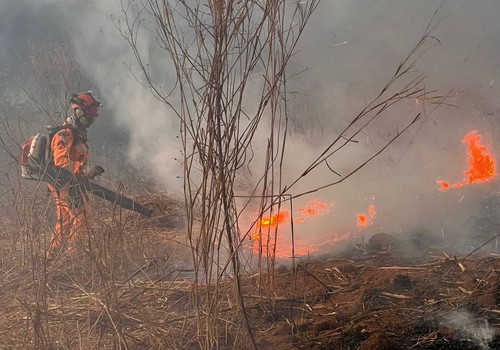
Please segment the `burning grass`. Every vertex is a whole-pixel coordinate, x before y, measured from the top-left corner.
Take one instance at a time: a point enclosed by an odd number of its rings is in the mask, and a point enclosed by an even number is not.
[[[200,349],[197,323],[201,321],[200,312],[214,312],[219,327],[218,344],[220,349],[247,349],[243,327],[234,295],[234,281],[229,277],[217,281],[217,286],[196,285],[205,292],[194,293],[194,273],[183,227],[171,227],[172,221],[165,225],[165,218],[180,216],[181,204],[167,196],[147,194],[138,200],[154,209],[154,217],[147,219],[107,206],[100,207],[94,230],[84,246],[70,255],[61,255],[51,264],[43,259],[46,241],[44,221],[18,220],[21,230],[14,224],[3,228],[3,246],[0,270],[0,302],[3,308],[0,323],[1,349]],[[379,233],[371,237],[367,244],[356,241],[346,244],[350,249],[334,256],[324,248],[325,256],[297,258],[295,265],[277,265],[271,277],[265,270],[258,273],[247,271],[242,275],[242,289],[246,311],[260,349],[493,349],[499,348],[498,330],[500,326],[499,283],[500,255],[496,254],[494,246],[486,247],[481,256],[473,255],[462,258],[445,253],[444,242],[434,241],[419,245],[412,244],[413,254],[408,254],[405,237]],[[200,310],[196,305],[210,293],[217,293],[218,306],[214,309]],[[32,222],[38,223],[39,235],[26,235]],[[32,207],[35,212],[47,208],[43,198]],[[271,287],[274,294],[270,298],[267,289]]]
[[[476,130],[471,131],[463,138],[462,143],[467,144],[467,168],[464,173],[464,179],[460,182],[451,184],[448,182],[441,180],[437,180],[437,182],[440,186],[439,191],[445,191],[451,188],[458,188],[464,185],[485,183],[496,177],[496,160],[490,148],[481,143],[482,136],[477,133]]]

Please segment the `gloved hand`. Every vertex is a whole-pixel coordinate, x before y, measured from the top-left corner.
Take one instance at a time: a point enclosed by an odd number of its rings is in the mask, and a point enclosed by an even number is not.
[[[83,172],[84,176],[90,179],[93,179],[98,176],[102,175],[105,171],[101,166],[91,166],[93,167],[89,167]]]

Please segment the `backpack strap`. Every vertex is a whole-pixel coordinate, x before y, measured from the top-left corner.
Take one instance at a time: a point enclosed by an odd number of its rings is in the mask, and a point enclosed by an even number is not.
[[[49,132],[48,135],[48,145],[49,151],[48,158],[47,160],[51,162],[53,161],[52,149],[51,150],[52,141],[53,137],[60,131],[64,129],[69,129],[73,132],[73,136],[76,141],[82,141],[86,142],[86,138],[82,137],[82,134],[80,130],[76,127],[70,124],[66,123],[55,127],[49,125],[47,128]]]
[[[86,139],[83,135],[80,129],[70,124],[66,123],[55,127],[49,125],[47,128],[49,132],[49,141],[51,142],[54,135],[61,130],[65,129],[69,129],[72,130],[73,134],[74,137],[79,140],[86,141]]]

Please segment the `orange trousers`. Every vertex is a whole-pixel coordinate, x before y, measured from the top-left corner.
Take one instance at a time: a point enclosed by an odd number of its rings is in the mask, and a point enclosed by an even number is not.
[[[49,251],[50,255],[62,249],[65,249],[70,251],[74,249],[77,242],[86,238],[88,232],[92,214],[88,201],[88,197],[83,193],[79,199],[80,204],[79,207],[75,207],[74,202],[69,193],[69,188],[64,188],[58,191],[53,187],[49,185],[49,189],[53,194],[55,201],[57,220],[53,236],[50,243]]]

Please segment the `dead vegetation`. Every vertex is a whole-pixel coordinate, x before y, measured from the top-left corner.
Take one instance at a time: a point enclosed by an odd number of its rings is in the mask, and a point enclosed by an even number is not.
[[[234,291],[228,300],[237,314],[234,327],[243,330],[230,343],[258,350],[257,334],[247,312],[247,301],[244,297],[248,272],[242,247],[260,217],[277,214],[286,206],[292,206],[292,199],[337,185],[354,175],[410,129],[424,122],[437,106],[443,105],[446,97],[425,86],[425,76],[416,71],[416,63],[424,52],[440,42],[431,34],[438,22],[434,16],[412,50],[401,61],[387,81],[359,113],[353,116],[334,116],[348,119],[346,125],[329,140],[326,146],[310,164],[301,164],[303,170],[297,178],[285,183],[285,168],[283,164],[289,140],[288,82],[297,73],[288,71],[288,64],[296,53],[299,40],[320,1],[316,0],[291,2],[279,0],[265,1],[185,1],[167,2],[148,0],[141,4],[131,1],[122,2],[123,17],[114,23],[129,44],[144,75],[141,81],[179,120],[186,213],[186,231],[193,261],[193,302],[197,309],[197,327],[198,345],[204,349],[222,348],[228,329],[228,324],[220,324],[220,319],[226,319],[224,297],[227,290]],[[349,145],[358,143],[357,138],[374,124],[383,125],[389,110],[409,102],[414,108],[416,100],[422,109],[395,121],[385,121],[391,125],[388,135],[369,155],[353,164],[341,175],[334,167],[336,157]],[[276,288],[276,242],[278,228],[259,233],[258,287],[255,292],[264,302],[261,307],[273,315],[278,313],[278,296],[281,291]],[[175,82],[168,90],[162,82],[169,81],[170,75],[151,71],[152,63],[145,61],[149,55],[141,53],[140,31],[149,26],[155,28],[160,48],[164,51],[164,59],[175,74]],[[246,193],[248,201],[238,207],[236,190],[241,174],[254,172],[255,181]],[[242,210],[255,200],[259,202],[253,224],[241,228],[239,220]],[[311,180],[306,190],[299,193],[297,184],[307,182],[313,172],[320,169],[330,173],[321,184]],[[233,288],[227,288],[227,281],[233,281]]]
[[[498,271],[500,267],[500,255],[488,250],[478,255],[454,256],[443,251],[440,243],[432,243],[409,257],[401,248],[405,242],[403,237],[391,236],[389,240],[402,243],[395,245],[351,244],[350,249],[334,256],[330,254],[316,257],[304,257],[293,267],[289,264],[278,264],[273,281],[275,294],[272,301],[262,293],[262,283],[268,280],[258,272],[242,274],[242,294],[256,343],[260,349],[498,349],[498,329],[500,322]],[[154,218],[145,219],[104,206],[100,208],[104,215],[95,225],[86,245],[71,254],[60,255],[52,264],[42,259],[47,238],[43,235],[49,227],[40,222],[37,235],[19,234],[15,226],[2,227],[2,243],[0,301],[2,308],[0,335],[3,349],[201,349],[197,325],[200,316],[194,302],[193,278],[194,274],[184,228],[165,227],[156,219],[176,214],[181,205],[166,196],[149,196],[140,198],[156,208]],[[230,277],[218,281],[218,328],[223,329],[217,341],[220,349],[246,349],[251,347],[241,335],[242,327],[238,306],[233,302],[234,282]],[[46,204],[39,200],[35,208],[45,208]],[[387,241],[388,234],[372,236],[378,241],[381,235]],[[212,287],[199,285],[200,289]]]
[[[278,236],[278,229],[263,233],[257,271],[246,269],[241,247],[250,232],[240,231],[235,189],[240,171],[252,164],[254,143],[261,141],[263,124],[267,141],[258,178],[249,198],[261,201],[255,220],[268,212],[277,212],[294,198],[337,185],[363,168],[410,128],[419,126],[446,98],[426,89],[423,75],[414,72],[416,62],[425,50],[439,42],[432,35],[433,22],[371,102],[349,122],[298,178],[288,184],[282,183],[282,159],[287,144],[287,63],[295,53],[296,44],[318,2],[298,2],[291,11],[282,1],[251,2],[212,2],[209,8],[201,2],[177,2],[177,6],[151,0],[134,14],[134,2],[124,2],[123,36],[130,42],[153,94],[173,109],[180,121],[184,174],[184,202],[180,204],[150,193],[140,200],[156,210],[152,219],[143,219],[114,207],[103,206],[93,230],[79,249],[70,255],[59,255],[53,264],[44,260],[50,234],[50,209],[42,189],[27,197],[14,192],[12,210],[8,216],[14,224],[3,227],[0,301],[4,307],[0,331],[6,349],[210,349],[472,349],[495,345],[497,321],[497,257],[455,259],[438,252],[424,251],[420,260],[399,254],[399,239],[381,234],[365,245],[357,243],[349,253],[314,261],[294,256],[292,266],[280,266],[268,243]],[[380,147],[343,175],[332,167],[334,157],[371,125],[379,121],[392,106],[415,100],[422,102],[422,110],[401,121]],[[137,33],[143,11],[151,15],[158,28],[159,41],[174,65],[177,76],[177,91],[163,91],[155,85],[137,49]],[[317,168],[329,169],[331,176],[325,184],[313,183],[309,190],[292,196],[289,191]],[[247,97],[247,84],[259,86],[256,103]],[[452,311],[465,318],[460,325],[454,323],[458,316],[448,317]],[[180,27],[194,29],[192,34],[181,34]],[[484,333],[470,330],[479,323]]]

